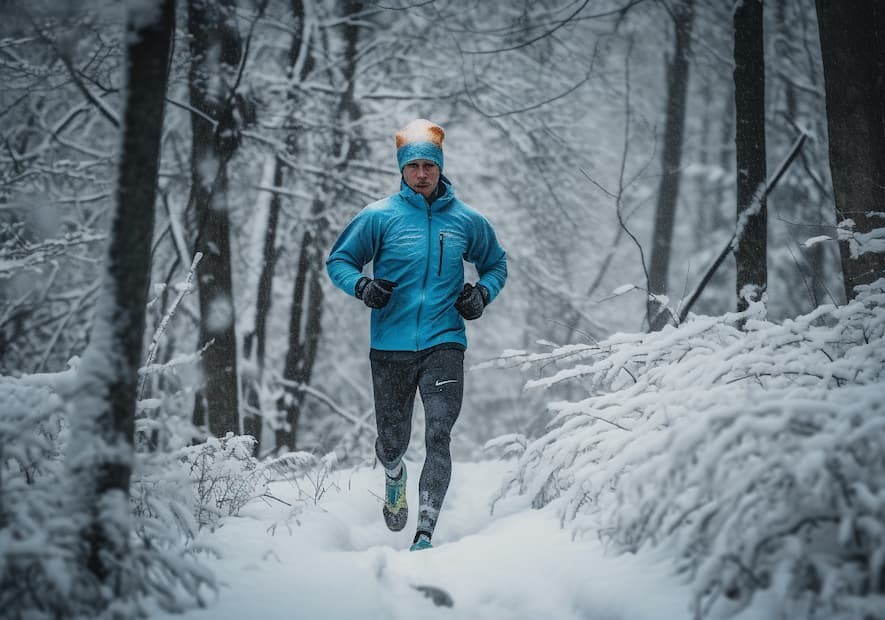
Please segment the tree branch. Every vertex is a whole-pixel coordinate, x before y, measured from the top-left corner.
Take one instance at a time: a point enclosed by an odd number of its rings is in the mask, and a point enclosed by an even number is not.
[[[723,248],[713,263],[704,275],[688,301],[679,313],[678,319],[680,323],[684,321],[688,313],[725,259],[732,251],[737,240],[737,230],[731,236],[727,244]],[[781,163],[767,183],[763,194],[763,198],[768,196],[773,190],[786,171],[798,155],[808,136],[808,132],[802,131],[795,141],[789,153]]]
[[[59,49],[55,42],[48,36],[43,31],[35,21],[29,12],[28,17],[40,38],[50,46],[58,58],[62,62],[74,83],[82,93],[114,127],[121,128],[121,122],[116,112],[92,92],[88,88],[80,77],[70,58]]]

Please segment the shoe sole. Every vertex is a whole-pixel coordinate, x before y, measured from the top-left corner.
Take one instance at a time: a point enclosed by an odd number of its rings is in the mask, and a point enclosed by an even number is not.
[[[383,514],[385,522],[389,530],[396,532],[401,531],[406,525],[408,518],[408,509],[406,506],[397,513],[391,513],[385,504],[383,508]]]

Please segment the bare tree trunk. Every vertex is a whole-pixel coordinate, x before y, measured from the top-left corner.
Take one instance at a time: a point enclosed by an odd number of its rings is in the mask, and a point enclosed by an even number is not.
[[[713,195],[713,185],[710,181],[709,174],[705,172],[711,167],[712,142],[713,126],[714,122],[713,115],[718,102],[714,99],[711,84],[707,81],[703,86],[700,93],[704,106],[701,122],[700,137],[700,151],[699,162],[705,173],[698,178],[696,184],[696,190],[701,198],[698,216],[698,234],[694,236],[694,252],[700,252],[707,247],[713,228],[713,210],[714,204],[708,203],[709,197]]]
[[[243,354],[245,358],[253,360],[255,369],[254,376],[244,379],[243,390],[248,408],[244,420],[244,433],[255,438],[254,451],[259,454],[261,449],[262,418],[260,407],[259,388],[261,384],[265,367],[267,322],[272,303],[272,285],[277,256],[276,237],[282,203],[281,194],[274,192],[270,202],[262,258],[262,266],[257,289],[254,330],[244,338]],[[273,179],[274,187],[280,187],[282,182],[282,162],[276,157],[274,164],[274,174]]]
[[[879,107],[882,125],[885,126],[885,4],[880,0],[873,5],[873,9],[875,22],[875,34],[878,47],[877,64],[878,64],[877,79],[879,98],[880,103]]]
[[[222,438],[227,432],[239,433],[235,316],[232,286],[228,206],[228,178],[227,165],[238,147],[239,134],[233,109],[237,103],[232,90],[241,55],[241,41],[236,27],[235,4],[232,0],[188,0],[188,30],[192,58],[189,75],[191,105],[202,114],[192,112],[191,204],[197,213],[198,225],[196,249],[203,254],[197,278],[201,312],[199,346],[212,342],[202,357],[206,378],[205,385],[196,398],[194,420],[196,424],[207,424],[209,432]]]
[[[679,192],[686,106],[686,97],[689,78],[689,62],[691,35],[694,16],[693,0],[685,0],[673,7],[675,41],[673,58],[667,70],[667,107],[662,158],[662,173],[658,196],[649,274],[649,293],[654,294],[666,294],[668,289],[668,273],[671,251],[675,214]],[[661,304],[649,294],[647,306],[647,319],[651,332],[662,328],[667,323],[668,313],[661,313]]]
[[[731,212],[730,208],[726,210],[725,203],[727,184],[734,161],[733,150],[735,142],[733,134],[734,130],[735,110],[735,99],[730,93],[726,100],[722,118],[720,141],[719,165],[723,173],[722,178],[716,183],[716,190],[712,204],[714,220],[713,224],[714,230],[731,230],[733,226],[733,219],[725,216]]]
[[[779,100],[782,92],[783,98],[770,113],[775,144],[768,147],[772,152],[782,148],[785,139],[795,140],[795,128],[807,120],[809,113],[798,93],[791,69],[797,66],[799,46],[793,42],[804,35],[797,31],[797,22],[805,20],[804,9],[801,4],[781,2],[774,5],[774,35],[768,38],[775,43],[771,49],[773,56],[769,64],[775,74],[774,91],[768,98]],[[784,283],[780,289],[783,299],[778,300],[782,315],[792,316],[809,311],[818,306],[826,294],[823,285],[826,269],[824,258],[825,244],[816,244],[801,250],[804,264],[794,257],[793,261],[778,260],[774,262],[773,279]],[[822,226],[822,202],[809,184],[796,182],[795,175],[792,180],[786,178],[775,194],[775,207],[781,219],[792,222],[800,222]],[[780,238],[797,248],[810,236],[808,227],[797,228]],[[809,76],[809,81],[813,83],[815,76]]]
[[[285,446],[292,451],[296,448],[298,422],[303,405],[305,393],[291,384],[309,385],[318,350],[321,333],[321,322],[323,311],[324,295],[321,284],[324,263],[321,249],[323,245],[309,229],[303,236],[293,290],[293,300],[289,331],[290,337],[283,377],[290,385],[285,387],[285,392],[278,405],[280,410],[284,412],[285,425],[276,432],[277,449]],[[320,213],[325,209],[326,203],[318,200],[313,211]]]
[[[762,0],[745,0],[738,3],[734,13],[734,72],[736,127],[737,207],[737,225],[735,252],[737,270],[736,289],[739,311],[748,308],[747,296],[756,301],[767,288],[767,218],[766,203],[765,86]]]
[[[150,20],[143,13],[127,16],[127,84],[122,146],[117,187],[116,211],[113,216],[104,287],[88,349],[81,366],[81,385],[68,456],[79,514],[84,515],[83,535],[88,569],[102,582],[110,598],[126,597],[132,585],[128,581],[129,544],[128,499],[132,465],[138,369],[142,361],[142,346],[151,262],[151,247],[170,46],[174,27],[174,0],[163,0]]]
[[[848,10],[844,3],[828,0],[816,0],[825,85],[830,166],[834,192],[837,224],[845,225],[852,219],[854,232],[864,234],[885,226],[885,221],[874,213],[883,211],[885,203],[885,99],[883,95],[885,43],[882,23],[885,6],[875,0],[856,0]],[[846,297],[852,300],[857,285],[869,283],[885,275],[885,253],[870,252],[858,255],[852,248],[853,241],[844,241],[839,244]]]

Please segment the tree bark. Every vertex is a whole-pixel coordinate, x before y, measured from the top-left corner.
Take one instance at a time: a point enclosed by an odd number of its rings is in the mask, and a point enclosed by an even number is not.
[[[736,288],[738,311],[748,308],[748,299],[757,301],[767,288],[767,217],[765,191],[766,177],[765,110],[765,85],[762,0],[742,0],[734,10],[734,72],[736,128],[737,210],[737,228],[734,248],[737,268]]]
[[[257,289],[254,329],[244,340],[243,354],[248,359],[252,359],[255,369],[254,376],[244,380],[243,389],[249,412],[244,416],[244,433],[255,438],[254,451],[260,454],[263,417],[260,413],[260,406],[259,388],[261,384],[265,367],[267,323],[272,304],[272,287],[277,255],[276,237],[282,203],[282,199],[279,193],[274,193],[269,204],[268,218],[262,257],[262,266]],[[276,157],[274,164],[274,174],[273,179],[274,187],[280,187],[282,182],[282,162]]]
[[[188,0],[188,31],[192,56],[189,74],[190,105],[204,114],[192,113],[191,205],[195,209],[198,221],[196,250],[203,253],[197,277],[201,311],[199,346],[212,342],[203,355],[205,384],[196,397],[194,422],[199,425],[206,424],[210,433],[222,438],[227,432],[239,433],[239,425],[235,320],[232,284],[227,194],[228,190],[228,163],[238,148],[239,136],[235,112],[237,101],[232,91],[241,55],[241,42],[236,28],[235,3],[231,0]]]
[[[837,225],[846,225],[852,219],[854,234],[864,234],[885,226],[885,220],[873,214],[885,210],[885,99],[883,95],[883,59],[882,20],[885,7],[875,0],[856,0],[848,10],[844,3],[831,0],[817,0],[816,4],[825,84],[830,169],[833,184]],[[846,298],[854,299],[856,285],[867,284],[885,275],[885,254],[869,252],[857,255],[854,240],[840,241],[840,253]]]
[[[149,17],[142,12],[127,15],[127,88],[115,212],[112,221],[104,288],[89,346],[80,368],[82,382],[68,456],[80,513],[85,516],[83,534],[88,569],[103,583],[112,598],[126,597],[131,585],[128,581],[129,544],[128,499],[133,456],[135,409],[151,261],[151,247],[170,48],[174,26],[174,1],[163,0]]]
[[[733,226],[733,220],[730,216],[731,209],[726,206],[726,192],[732,188],[728,180],[731,175],[734,162],[733,150],[735,142],[734,134],[735,110],[735,99],[730,92],[725,101],[725,108],[722,112],[722,119],[719,150],[719,166],[723,174],[717,182],[712,205],[714,209],[713,216],[713,228],[718,231],[731,230]]]
[[[667,71],[667,102],[662,161],[662,173],[656,210],[648,286],[651,294],[666,294],[668,289],[668,274],[675,216],[681,176],[679,169],[681,165],[686,107],[686,97],[689,78],[689,62],[691,35],[694,17],[694,0],[685,0],[673,7],[675,43],[673,57]],[[650,331],[657,331],[667,323],[668,314],[661,312],[661,304],[650,294],[647,304],[647,318]]]
[[[323,266],[322,244],[318,242],[314,233],[309,230],[304,234],[299,255],[298,268],[293,289],[293,300],[289,331],[289,345],[283,375],[284,380],[295,384],[309,385],[318,351],[323,311],[324,295],[321,284],[324,271]],[[277,448],[286,447],[290,450],[296,450],[297,428],[304,400],[304,392],[287,385],[278,405],[279,409],[284,412],[285,423],[276,433]],[[324,209],[326,204],[319,200],[317,209]]]

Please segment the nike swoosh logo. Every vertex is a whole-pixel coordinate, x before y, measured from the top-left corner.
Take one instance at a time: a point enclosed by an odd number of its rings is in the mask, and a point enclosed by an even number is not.
[[[435,386],[439,386],[444,385],[450,383],[456,383],[459,381],[455,380],[448,380],[440,381],[438,379],[435,383]]]

